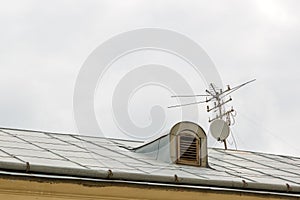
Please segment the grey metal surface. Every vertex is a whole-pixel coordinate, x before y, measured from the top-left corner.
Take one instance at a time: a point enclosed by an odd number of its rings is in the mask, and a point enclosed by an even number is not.
[[[91,178],[106,178],[118,180],[139,181],[151,181],[163,183],[173,183],[178,182],[191,185],[206,185],[233,188],[243,188],[267,190],[286,192],[295,192],[300,194],[300,158],[251,152],[216,149],[209,149],[208,154],[210,168],[204,168],[166,163],[151,157],[138,153],[134,153],[130,149],[142,145],[142,142],[111,139],[65,134],[48,133],[22,130],[16,130],[0,128],[0,170],[21,170],[39,173]],[[27,167],[29,162],[30,169]]]

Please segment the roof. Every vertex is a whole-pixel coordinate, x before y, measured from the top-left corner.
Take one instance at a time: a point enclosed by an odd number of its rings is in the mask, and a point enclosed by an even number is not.
[[[139,153],[135,153],[130,149],[143,145],[143,142],[76,135],[41,132],[35,131],[0,128],[0,172],[1,174],[13,171],[34,174],[46,174],[50,175],[101,179],[164,183],[165,184],[178,184],[196,186],[209,186],[229,188],[270,191],[284,193],[293,193],[300,197],[300,158],[295,157],[234,150],[227,150],[212,148],[208,148],[208,159],[210,168],[203,168],[162,162],[152,157]]]

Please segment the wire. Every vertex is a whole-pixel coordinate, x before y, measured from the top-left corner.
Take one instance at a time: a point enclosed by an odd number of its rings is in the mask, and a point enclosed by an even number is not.
[[[235,112],[234,110],[235,114],[231,113],[230,114],[233,121],[234,122],[230,125],[234,125],[236,123],[235,118],[236,114],[236,110]]]
[[[231,128],[230,133],[231,131],[231,136],[232,136],[235,147],[235,150],[237,150],[237,145],[233,132]]]
[[[245,146],[243,147],[247,146],[247,143],[242,139],[244,138],[239,137],[238,133],[236,136],[236,142],[237,140],[240,145],[241,143],[241,146]],[[231,127],[231,131],[234,131],[232,130],[236,128],[232,127]]]
[[[295,150],[300,151],[299,147],[295,147],[294,145],[290,145],[292,144],[288,142],[287,141],[286,139],[281,137],[274,133],[277,133],[275,132],[270,130],[265,127],[261,124],[255,120],[252,119],[248,116],[247,116],[244,114],[240,112],[238,113],[242,114],[240,115],[249,121],[251,122],[258,127],[260,127],[264,129],[266,133],[274,138],[278,139],[279,142],[279,139],[282,143],[283,142],[291,147]]]
[[[237,111],[235,109],[234,112],[231,113],[233,117],[236,117],[237,115]]]

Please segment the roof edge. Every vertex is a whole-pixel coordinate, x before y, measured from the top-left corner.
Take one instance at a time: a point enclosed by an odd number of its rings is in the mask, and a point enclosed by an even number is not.
[[[89,169],[71,168],[66,168],[51,166],[35,165],[31,165],[28,167],[29,164],[22,163],[18,164],[14,163],[0,163],[0,168],[7,171],[2,171],[2,174],[5,173],[9,174],[12,169],[17,170],[13,172],[25,174],[29,176],[34,176],[37,174],[44,174],[44,177],[49,177],[56,175],[60,177],[64,177],[69,176],[69,179],[76,178],[81,178],[104,179],[108,181],[119,181],[121,180],[130,181],[147,182],[165,184],[171,184],[191,186],[202,186],[211,187],[232,189],[236,189],[244,191],[260,191],[278,193],[288,195],[296,195],[300,198],[300,187],[298,186],[286,184],[278,185],[280,184],[272,184],[260,183],[246,182],[245,180],[237,181],[213,180],[200,179],[190,178],[184,178],[174,174],[174,176],[161,176],[149,174],[142,174],[138,173],[117,171],[109,169],[105,170],[101,169],[93,170]]]

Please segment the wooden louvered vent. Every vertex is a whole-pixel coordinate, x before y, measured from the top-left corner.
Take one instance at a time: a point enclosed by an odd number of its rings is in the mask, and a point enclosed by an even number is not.
[[[177,146],[177,150],[178,156],[177,163],[179,164],[196,165],[200,165],[200,158],[199,154],[200,140],[197,138],[191,135],[179,135],[177,138],[178,143]]]

